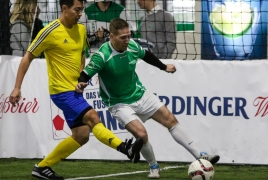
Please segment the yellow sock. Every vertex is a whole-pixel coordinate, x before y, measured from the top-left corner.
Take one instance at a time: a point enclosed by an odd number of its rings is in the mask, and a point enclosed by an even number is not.
[[[48,166],[50,167],[54,165],[67,157],[79,148],[82,146],[70,136],[59,143],[50,154],[43,159],[38,165],[39,167],[43,167]]]
[[[120,139],[114,134],[109,130],[107,128],[106,129],[102,123],[99,123],[93,127],[92,131],[96,138],[100,141],[106,145],[115,149],[117,149],[117,148],[122,142],[122,140]]]

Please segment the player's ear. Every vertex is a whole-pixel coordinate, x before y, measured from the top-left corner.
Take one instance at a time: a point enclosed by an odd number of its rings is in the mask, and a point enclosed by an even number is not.
[[[110,33],[110,37],[112,40],[115,36],[113,33]]]
[[[66,10],[68,7],[66,5],[62,5],[62,12]]]

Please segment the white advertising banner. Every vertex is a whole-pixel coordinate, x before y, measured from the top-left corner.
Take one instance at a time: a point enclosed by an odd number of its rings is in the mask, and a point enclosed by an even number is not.
[[[136,71],[145,86],[159,97],[176,117],[199,149],[210,154],[217,154],[221,156],[220,163],[268,164],[268,159],[265,155],[268,150],[268,122],[267,118],[268,110],[268,86],[265,80],[268,75],[268,60],[252,61],[200,61],[164,60],[163,63],[172,63],[176,65],[177,73],[169,74],[141,61],[138,62]],[[37,59],[33,61],[24,79],[22,87],[22,98],[16,107],[12,107],[8,102],[8,97],[14,86],[17,71],[21,58],[12,56],[1,56],[0,71],[0,158],[16,157],[21,158],[41,158],[46,155],[63,139],[69,136],[71,132],[66,123],[62,112],[54,105],[49,96],[46,64],[45,60]],[[174,141],[167,129],[150,119],[145,124],[149,135],[149,139],[153,147],[158,161],[172,161],[189,162],[194,160],[191,154]],[[111,115],[99,97],[98,84],[98,76],[93,77],[84,93],[86,99],[99,114],[105,126],[117,135],[123,140],[132,137]],[[90,141],[67,158],[74,159],[94,159],[123,160],[127,159],[124,155],[106,146],[97,140],[91,132]]]

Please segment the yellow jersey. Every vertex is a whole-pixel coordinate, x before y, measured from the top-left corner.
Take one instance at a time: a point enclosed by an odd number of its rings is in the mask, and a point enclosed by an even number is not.
[[[81,61],[83,53],[87,46],[86,27],[82,24],[77,24],[70,28],[65,27],[60,21],[59,19],[56,19],[41,30],[28,48],[28,51],[37,57],[43,50],[46,58],[49,83],[49,90],[50,94],[56,94],[69,91],[74,91],[80,74]]]

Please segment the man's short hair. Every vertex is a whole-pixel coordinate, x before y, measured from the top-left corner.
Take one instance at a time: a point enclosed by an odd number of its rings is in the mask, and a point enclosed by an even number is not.
[[[118,34],[118,30],[125,29],[125,28],[129,28],[129,24],[124,20],[120,18],[116,18],[116,19],[111,20],[110,25],[110,33],[112,33],[116,35]]]
[[[74,1],[76,0],[60,0],[60,6],[61,8],[64,4],[65,5],[69,8],[73,6],[74,5]],[[84,2],[87,0],[79,0],[78,1]]]

